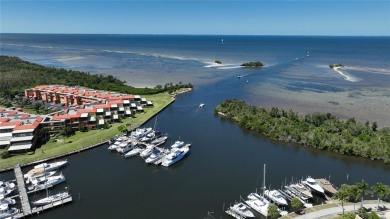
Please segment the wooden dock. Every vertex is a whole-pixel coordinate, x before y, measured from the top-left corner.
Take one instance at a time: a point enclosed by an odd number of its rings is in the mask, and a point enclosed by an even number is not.
[[[47,210],[52,209],[57,206],[59,206],[72,202],[72,197],[70,196],[66,198],[43,206],[32,208],[30,214],[22,213],[20,213],[14,216],[14,218],[23,218],[26,216],[32,215],[34,214],[38,214],[43,211]]]
[[[332,195],[336,193],[337,191],[337,189],[333,187],[333,185],[326,179],[322,178],[320,179],[315,179],[315,180],[324,190]]]
[[[21,202],[22,209],[23,215],[30,215],[31,213],[31,208],[28,197],[25,185],[23,174],[19,165],[18,165],[16,166],[15,166],[14,170],[16,178],[19,195]]]

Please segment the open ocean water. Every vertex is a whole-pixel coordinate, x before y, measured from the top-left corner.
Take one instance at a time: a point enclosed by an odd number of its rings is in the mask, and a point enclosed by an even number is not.
[[[192,143],[191,152],[188,157],[171,168],[148,166],[138,157],[126,159],[115,153],[110,153],[104,146],[68,157],[69,164],[63,171],[68,187],[74,197],[75,203],[39,214],[40,218],[204,218],[208,211],[213,211],[216,218],[228,218],[221,209],[244,197],[256,188],[260,188],[263,163],[267,164],[266,185],[278,189],[282,183],[310,175],[314,177],[331,177],[331,181],[337,185],[347,182],[353,183],[364,179],[372,184],[380,181],[390,185],[390,166],[381,162],[359,158],[342,156],[329,152],[313,150],[296,145],[272,141],[259,135],[241,129],[235,124],[215,116],[213,110],[216,105],[227,98],[238,98],[260,106],[292,109],[303,114],[317,112],[331,112],[342,118],[355,117],[361,121],[377,121],[380,126],[390,126],[390,37],[251,36],[197,36],[175,35],[86,35],[0,34],[0,54],[20,57],[25,60],[45,65],[85,71],[98,74],[111,74],[125,81],[130,85],[140,87],[149,87],[170,82],[192,83],[196,86],[193,91],[178,97],[174,103],[158,115],[159,130],[172,134],[171,142],[180,139]],[[266,66],[259,69],[243,69],[238,66],[247,61],[262,61]],[[328,64],[340,63],[345,66],[342,70],[346,77],[329,68]],[[13,172],[0,174],[1,179],[12,179]],[[197,109],[198,103],[206,103],[205,108]],[[223,64],[218,66],[212,63],[219,59]],[[36,199],[43,194],[34,194],[30,199]],[[154,120],[145,124],[152,127]]]

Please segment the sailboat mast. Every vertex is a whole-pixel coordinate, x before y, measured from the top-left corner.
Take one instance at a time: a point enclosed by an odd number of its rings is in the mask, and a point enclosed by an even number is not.
[[[266,164],[264,164],[264,168],[263,173],[264,173],[263,180],[263,194],[264,196],[264,192],[266,188],[265,183],[265,178],[266,168]]]

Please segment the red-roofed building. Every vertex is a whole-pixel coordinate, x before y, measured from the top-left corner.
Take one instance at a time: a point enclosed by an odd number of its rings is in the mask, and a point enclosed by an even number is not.
[[[32,115],[18,111],[16,111],[9,109],[0,108],[1,113],[0,122],[0,148],[7,148],[8,153],[20,153],[29,151],[34,149],[36,145],[39,140],[39,133],[41,129],[41,125],[42,117],[37,117],[36,115]]]

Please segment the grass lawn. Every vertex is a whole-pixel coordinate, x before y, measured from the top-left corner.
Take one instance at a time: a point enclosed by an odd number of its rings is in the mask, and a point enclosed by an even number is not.
[[[174,100],[166,93],[159,93],[161,94],[149,95],[143,95],[144,98],[153,102],[154,107],[146,108],[144,113],[140,114],[136,114],[136,118],[127,118],[122,121],[122,123],[113,123],[111,128],[107,129],[93,130],[86,132],[76,132],[76,134],[68,138],[64,138],[64,142],[54,142],[50,140],[44,145],[35,151],[35,153],[30,155],[27,154],[15,155],[5,159],[0,159],[0,170],[3,169],[15,166],[17,164],[24,164],[64,154],[72,151],[81,149],[97,143],[103,141],[107,140],[120,133],[118,130],[118,126],[131,123],[131,128],[133,128],[144,123],[162,109],[171,103]]]

